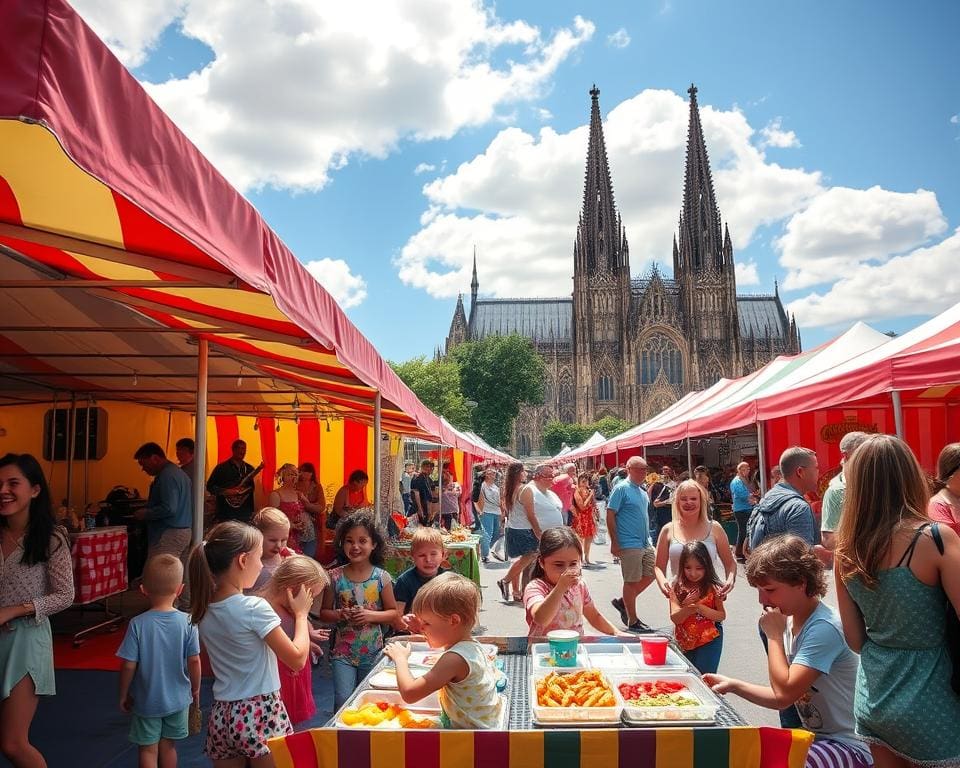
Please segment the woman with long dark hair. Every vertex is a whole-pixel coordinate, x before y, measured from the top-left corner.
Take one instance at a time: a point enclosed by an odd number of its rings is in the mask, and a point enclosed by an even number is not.
[[[55,689],[51,629],[48,617],[70,606],[74,598],[73,569],[69,542],[65,530],[55,525],[50,493],[41,467],[33,455],[9,453],[0,459],[0,749],[15,766],[46,766],[44,758],[29,742],[29,729],[41,695],[54,695]]]

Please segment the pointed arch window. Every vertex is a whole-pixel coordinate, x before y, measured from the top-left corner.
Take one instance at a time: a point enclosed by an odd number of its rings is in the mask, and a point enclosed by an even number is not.
[[[671,385],[682,386],[684,381],[683,360],[682,354],[676,344],[667,336],[661,333],[653,333],[645,339],[639,352],[637,362],[637,378],[641,386],[647,386],[652,385],[662,371],[667,380]]]
[[[597,399],[600,401],[611,401],[615,399],[615,392],[613,378],[608,375],[601,375],[598,380],[597,391]]]
[[[529,435],[525,434],[518,435],[518,442],[517,446],[519,455],[526,456],[531,455],[531,440]]]
[[[575,410],[574,389],[572,380],[569,373],[564,373],[559,379],[557,387],[558,401],[558,416],[560,421],[567,423],[573,423],[575,420]]]

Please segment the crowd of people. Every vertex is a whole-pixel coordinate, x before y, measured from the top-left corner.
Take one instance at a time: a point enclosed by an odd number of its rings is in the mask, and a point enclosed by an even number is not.
[[[488,553],[502,529],[511,566],[499,584],[503,599],[522,602],[531,639],[560,628],[622,636],[651,630],[637,615],[636,598],[655,581],[668,604],[676,642],[712,688],[779,711],[783,726],[807,728],[816,738],[806,762],[810,766],[957,765],[960,761],[960,674],[956,636],[949,634],[960,600],[960,443],[943,448],[932,490],[910,448],[896,437],[851,433],[841,443],[842,471],[827,488],[819,526],[807,497],[818,486],[817,454],[800,446],[780,455],[780,480],[762,496],[739,467],[730,484],[731,499],[747,494],[743,535],[732,543],[715,517],[715,491],[699,477],[652,476],[641,456],[630,457],[621,471],[578,475],[575,467],[508,465],[500,486],[491,467],[480,472],[472,522],[486,533]],[[365,478],[356,473],[344,486],[334,542],[338,563],[327,570],[304,550],[312,537],[298,516],[326,504],[308,494],[316,474],[282,465],[271,505],[244,520],[244,498],[188,552],[189,615],[179,610],[186,589],[176,504],[190,488],[190,475],[147,443],[135,458],[154,479],[144,516],[150,522],[152,550],[140,585],[150,608],[130,622],[120,647],[119,708],[131,714],[130,738],[140,749],[140,765],[175,765],[177,741],[187,736],[198,704],[201,642],[212,669],[214,706],[207,719],[205,751],[216,765],[272,765],[266,741],[314,715],[312,664],[322,653],[330,656],[336,705],[341,706],[384,652],[395,661],[399,692],[409,703],[437,691],[448,728],[494,728],[503,721],[496,673],[472,634],[481,606],[477,584],[444,568],[443,517],[460,517],[462,506],[445,510],[428,462],[410,480],[411,515],[420,520],[411,544],[412,566],[394,581],[384,568],[386,541],[380,525],[360,504]],[[55,518],[41,465],[31,456],[10,454],[0,460],[0,749],[16,766],[45,764],[27,737],[39,696],[55,693],[49,617],[73,602],[70,544]],[[763,609],[758,628],[767,656],[767,686],[719,675],[727,597],[736,585],[739,558]],[[624,591],[614,603],[623,627],[606,619],[589,592],[589,542],[603,523],[620,566]],[[384,642],[395,631],[421,634],[443,653],[430,672],[413,674],[406,644]],[[219,464],[207,485],[227,497],[253,473],[236,444],[228,469]],[[833,563],[838,612],[821,600],[831,587],[827,563]]]

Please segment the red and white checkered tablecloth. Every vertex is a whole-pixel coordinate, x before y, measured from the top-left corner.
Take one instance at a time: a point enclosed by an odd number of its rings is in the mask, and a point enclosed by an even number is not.
[[[122,526],[112,526],[71,534],[76,597],[75,604],[86,604],[126,590],[128,582],[127,577],[127,529]]]

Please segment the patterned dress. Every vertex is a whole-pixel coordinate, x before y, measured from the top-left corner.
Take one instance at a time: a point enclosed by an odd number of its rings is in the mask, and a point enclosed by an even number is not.
[[[720,636],[716,621],[705,618],[698,613],[694,613],[682,621],[676,628],[676,640],[682,650],[689,651],[705,645]],[[703,602],[706,607],[717,610],[717,598],[716,591],[711,587]],[[682,602],[686,593],[677,592],[677,599]]]
[[[920,765],[931,766],[960,766],[960,699],[949,686],[952,666],[945,644],[945,619],[948,601],[941,586],[930,586],[918,580],[909,567],[913,544],[898,566],[878,573],[878,584],[872,591],[856,577],[845,585],[864,617],[867,639],[862,648],[854,704],[857,732],[864,740],[882,745]]]
[[[588,493],[585,498],[581,496],[580,490],[577,490],[574,497],[572,527],[575,533],[583,539],[589,539],[596,535],[597,529],[595,518],[595,503],[592,493]]]
[[[345,565],[328,571],[333,591],[334,609],[348,608],[358,606],[377,611],[383,610],[382,593],[385,571],[381,568],[374,566],[369,577],[361,582],[351,581],[345,574]],[[355,666],[373,659],[383,647],[383,633],[381,624],[352,625],[344,621],[337,623],[331,655],[331,659],[341,659]]]

